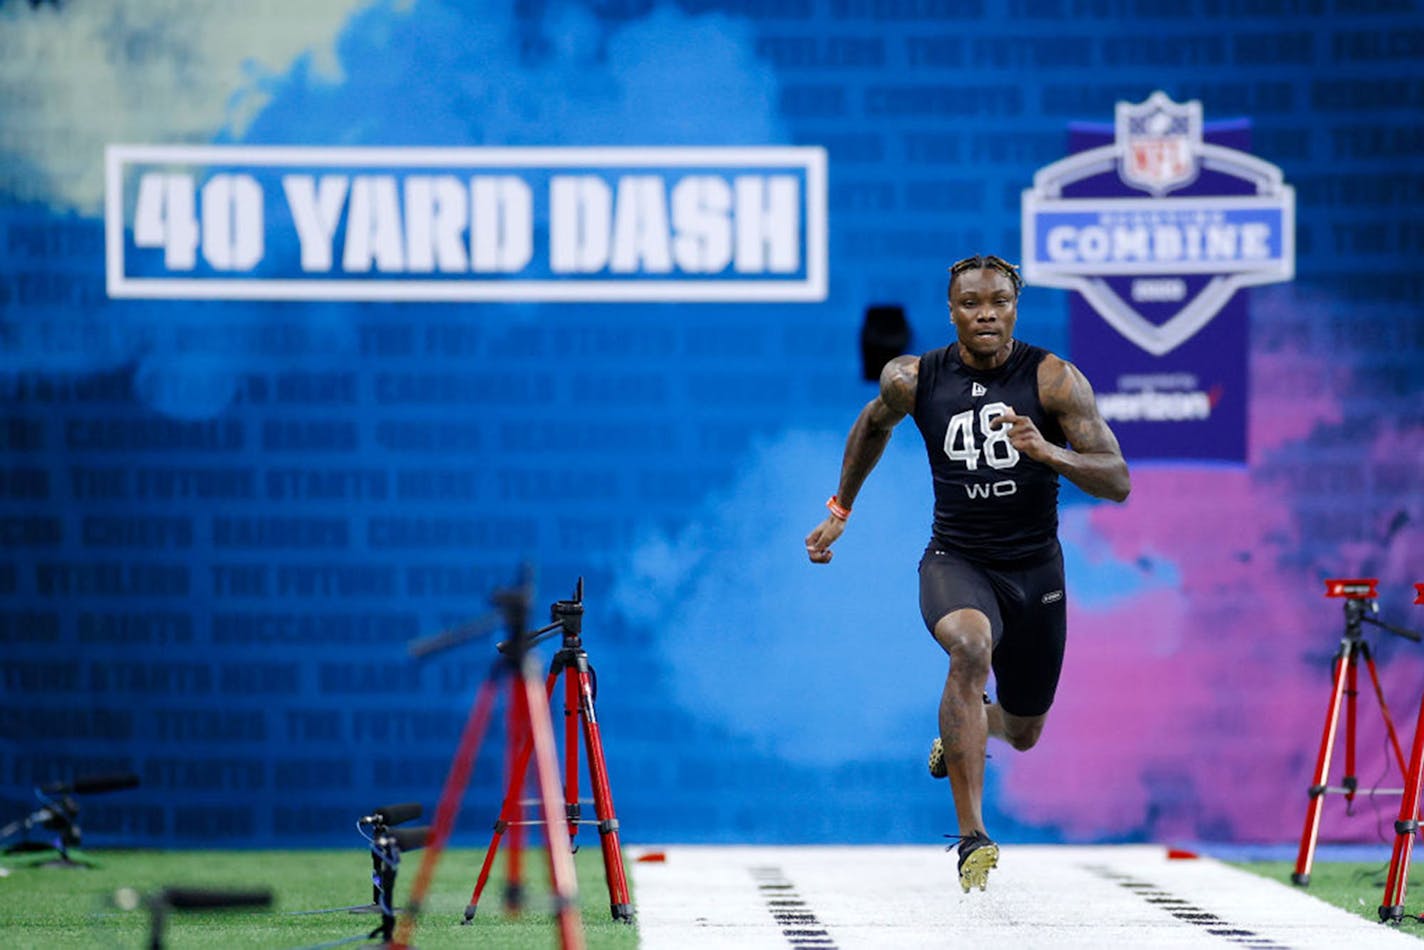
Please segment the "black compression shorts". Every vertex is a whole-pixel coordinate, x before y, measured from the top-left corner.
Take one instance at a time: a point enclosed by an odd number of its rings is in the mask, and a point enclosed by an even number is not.
[[[1063,561],[1060,549],[1049,560],[1027,568],[1007,570],[983,567],[931,543],[920,563],[920,607],[925,624],[931,632],[942,617],[958,609],[973,608],[988,616],[993,639],[992,667],[996,683],[997,700],[1006,713],[1022,717],[1041,716],[1051,707],[1060,675],[1066,639],[1066,610]]]

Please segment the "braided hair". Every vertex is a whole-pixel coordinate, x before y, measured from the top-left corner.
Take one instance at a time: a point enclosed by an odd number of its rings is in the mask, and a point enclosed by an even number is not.
[[[950,276],[946,295],[951,296],[954,280],[962,273],[970,270],[987,269],[996,270],[1008,278],[1013,286],[1016,298],[1024,284],[1018,269],[1015,265],[998,256],[982,254],[964,258],[953,263],[949,269]]]

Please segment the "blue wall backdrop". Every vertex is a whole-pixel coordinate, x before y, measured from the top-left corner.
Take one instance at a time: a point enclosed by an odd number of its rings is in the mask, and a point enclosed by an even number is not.
[[[1020,196],[1039,168],[1067,154],[1071,123],[1111,123],[1114,105],[1162,91],[1218,120],[1249,119],[1251,148],[1297,188],[1297,280],[1250,291],[1247,462],[1140,464],[1131,501],[1111,509],[1065,491],[1071,632],[1065,680],[1042,746],[1025,755],[992,749],[990,827],[1006,840],[1289,840],[1299,833],[1342,613],[1321,595],[1325,576],[1379,576],[1383,617],[1424,628],[1411,585],[1424,579],[1424,16],[1416,0],[750,0],[163,2],[8,1],[0,14],[0,820],[27,812],[36,783],[101,772],[135,771],[140,788],[84,801],[86,841],[103,845],[349,844],[353,819],[387,800],[435,801],[467,707],[493,656],[488,640],[413,662],[406,642],[479,614],[524,561],[537,566],[536,617],[586,579],[586,643],[599,674],[599,708],[615,798],[627,841],[932,841],[951,828],[948,790],[923,771],[945,663],[918,618],[914,569],[929,529],[930,487],[919,437],[907,427],[893,440],[828,568],[806,564],[802,542],[835,486],[845,431],[875,388],[862,380],[857,336],[868,304],[903,304],[917,353],[946,341],[945,266],[974,251],[1018,257]],[[104,149],[112,144],[307,146],[823,146],[829,163],[829,292],[822,303],[309,302],[110,298],[105,285]],[[1418,646],[1373,636],[1395,718],[1411,724],[1424,676]],[[1070,356],[1068,294],[1027,288],[1017,335]],[[461,814],[462,843],[481,843],[498,804],[503,747],[493,737]],[[1393,812],[1362,806],[1354,819],[1329,809],[1326,836],[1377,841]],[[1391,767],[1365,695],[1360,781],[1378,783]]]

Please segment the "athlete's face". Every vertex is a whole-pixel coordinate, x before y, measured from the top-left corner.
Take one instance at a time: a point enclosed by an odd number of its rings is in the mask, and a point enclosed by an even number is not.
[[[1016,320],[1017,297],[1011,279],[995,268],[965,270],[954,279],[949,302],[951,316],[963,354],[982,365],[995,366],[1007,358]]]

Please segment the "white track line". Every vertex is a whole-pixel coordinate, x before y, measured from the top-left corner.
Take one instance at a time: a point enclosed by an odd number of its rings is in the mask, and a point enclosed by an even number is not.
[[[958,887],[954,854],[934,847],[722,847],[675,845],[632,849],[632,858],[659,852],[667,856],[664,862],[632,861],[637,918],[643,950],[677,950],[817,947],[856,950],[971,946],[975,948],[1135,948],[1240,947],[1261,950],[1337,950],[1341,947],[1420,948],[1420,940],[1328,905],[1293,888],[1206,858],[1173,861],[1156,846],[1003,846],[999,867],[990,874],[988,891],[963,894]],[[1377,907],[1380,894],[1361,894]]]

